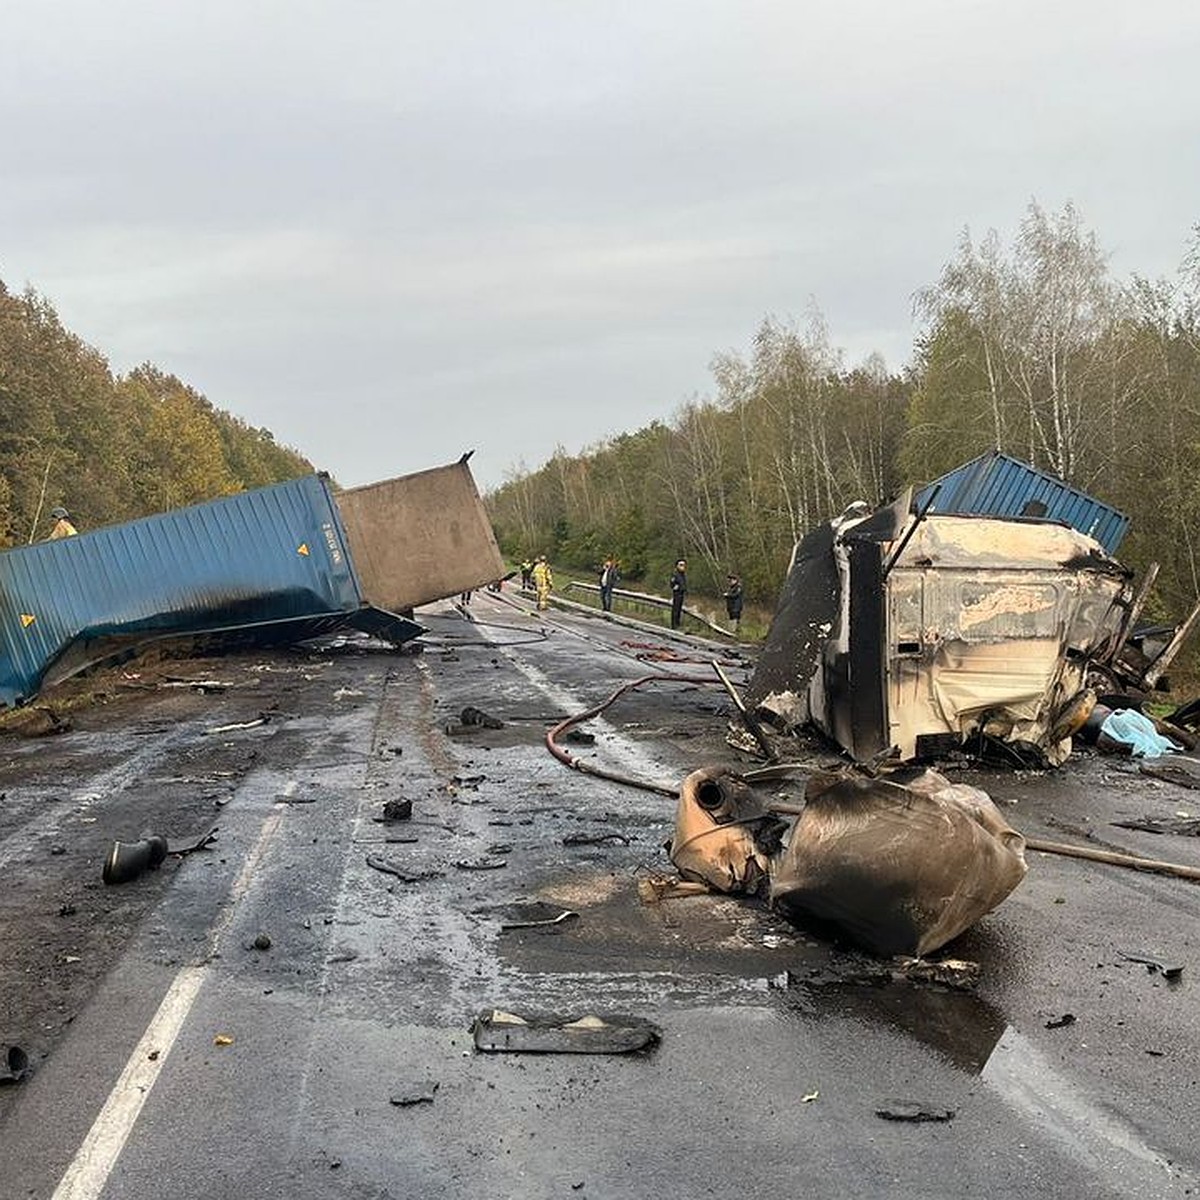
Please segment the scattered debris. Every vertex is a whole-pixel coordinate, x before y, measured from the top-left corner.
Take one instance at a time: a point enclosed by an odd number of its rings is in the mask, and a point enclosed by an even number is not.
[[[566,742],[578,745],[594,745],[596,741],[596,736],[589,732],[577,729],[569,729],[563,739]]]
[[[1133,819],[1111,822],[1116,827],[1158,834],[1173,834],[1183,836],[1200,836],[1200,819],[1188,817],[1156,817],[1152,815],[1147,815],[1139,819]]]
[[[132,843],[114,842],[101,870],[104,884],[115,885],[131,881],[148,870],[155,869],[165,860],[167,853],[167,838],[159,836],[151,836]]]
[[[807,1093],[800,1097],[800,1103],[810,1103],[816,1101],[820,1095],[819,1090],[814,1090],[814,1091]]]
[[[102,869],[103,882],[109,886],[132,881],[148,870],[157,869],[169,854],[180,856],[206,848],[217,838],[218,828],[214,826],[196,837],[179,841],[171,841],[159,835],[151,835],[134,842],[114,841]]]
[[[397,1107],[408,1107],[423,1104],[432,1104],[440,1083],[436,1081],[422,1081],[406,1086],[404,1090],[390,1094],[389,1100],[390,1104]]]
[[[379,872],[394,876],[402,882],[410,884],[441,877],[441,872],[434,871],[418,872],[407,871],[385,859],[369,854],[365,859],[366,865]]]
[[[412,816],[413,804],[411,799],[393,799],[385,802],[382,811],[382,821],[387,822],[400,822],[410,820]]]
[[[457,860],[452,864],[458,869],[470,871],[486,871],[506,868],[508,864],[505,859],[492,857],[482,857],[477,859],[465,860]]]
[[[1092,848],[1028,837],[1025,842],[1026,848],[1034,851],[1084,859],[1144,871],[1200,881],[1200,868],[1187,865],[1149,859]],[[1065,898],[1057,897],[1054,903],[1065,903]]]
[[[712,890],[707,883],[696,880],[686,880],[674,875],[650,874],[639,879],[638,884],[639,897],[644,904],[658,903],[667,900],[684,898],[707,894]]]
[[[1077,1019],[1074,1014],[1068,1012],[1057,1017],[1049,1019],[1045,1022],[1045,1028],[1050,1029],[1064,1028],[1073,1025]]]
[[[268,934],[261,932],[255,936],[252,944],[254,949],[262,951],[269,950],[272,944],[272,940]]]
[[[1118,951],[1119,956],[1127,961],[1144,964],[1151,973],[1158,971],[1167,979],[1176,979],[1182,974],[1183,966],[1153,956],[1142,954],[1134,954]]]
[[[451,779],[451,784],[456,787],[471,790],[478,790],[478,785],[487,780],[486,775],[480,774],[475,775],[454,775]]]
[[[1139,766],[1139,772],[1143,775],[1155,778],[1192,790],[1200,790],[1200,773],[1178,761],[1161,761],[1142,762]]]
[[[251,729],[268,724],[271,718],[270,713],[261,713],[258,717],[250,721],[234,723],[209,728],[204,731],[206,735],[212,736],[234,731]]]
[[[168,676],[158,686],[165,689],[187,688],[200,694],[222,694],[233,685],[227,682],[214,679],[187,679]]]
[[[224,1034],[216,1034],[213,1039],[213,1046],[224,1047],[233,1045],[235,1040],[232,1036]]]
[[[932,960],[900,956],[894,960],[895,974],[914,982],[935,984],[964,990],[977,986],[981,976],[980,963],[958,959]]]
[[[889,1121],[913,1123],[936,1122],[948,1122],[956,1116],[956,1110],[941,1106],[933,1105],[918,1101],[890,1099],[883,1102],[882,1106],[875,1109],[876,1116]]]
[[[18,1083],[24,1080],[32,1071],[27,1054],[22,1048],[14,1044],[0,1044],[0,1085]]]
[[[524,901],[476,911],[495,917],[499,920],[501,931],[557,926],[571,919],[578,919],[578,912],[553,903],[542,901]]]
[[[486,1052],[601,1054],[622,1054],[654,1048],[661,1039],[661,1030],[647,1019],[625,1016],[611,1016],[604,1018],[594,1015],[575,1017],[548,1015],[520,1015],[497,1009],[481,1013],[472,1025],[476,1049]]]
[[[729,695],[747,730],[756,743],[759,750],[768,763],[773,763],[779,760],[765,733],[760,722],[746,706],[737,690],[717,660],[712,660],[712,666],[721,683]]]
[[[594,834],[574,833],[565,835],[562,839],[563,846],[587,846],[611,844],[617,843],[627,845],[633,840],[627,835],[616,832]]]
[[[494,730],[504,728],[504,722],[481,709],[473,706],[466,706],[460,713],[459,722],[466,727],[479,727]]]

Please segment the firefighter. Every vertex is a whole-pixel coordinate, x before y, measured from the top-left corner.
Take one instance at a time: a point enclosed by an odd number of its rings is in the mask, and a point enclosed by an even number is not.
[[[533,582],[537,593],[537,609],[542,610],[548,609],[548,598],[553,586],[553,579],[550,567],[544,555],[539,555],[531,573]]]
[[[56,540],[77,535],[78,531],[70,521],[68,511],[62,507],[56,507],[51,511],[50,515],[56,522],[48,536],[48,540]]]

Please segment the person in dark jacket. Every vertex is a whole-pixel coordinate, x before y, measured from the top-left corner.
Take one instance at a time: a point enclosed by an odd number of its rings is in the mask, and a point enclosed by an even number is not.
[[[723,594],[726,604],[727,614],[735,633],[739,630],[743,606],[743,588],[739,577],[732,573],[727,576],[727,588]]]
[[[608,612],[612,611],[613,590],[621,578],[617,565],[614,559],[610,556],[605,561],[601,570],[599,578],[600,593],[603,611]]]
[[[670,579],[670,585],[672,596],[671,629],[679,629],[681,625],[682,613],[687,590],[686,560],[681,559],[676,562],[675,570]]]

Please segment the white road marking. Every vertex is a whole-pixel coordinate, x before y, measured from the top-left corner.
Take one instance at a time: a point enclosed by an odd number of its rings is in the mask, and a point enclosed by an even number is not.
[[[183,968],[175,977],[88,1133],[50,1200],[98,1200],[211,968],[207,964]],[[207,942],[210,956],[228,926],[273,833],[281,822],[284,809],[278,808],[265,821],[230,891],[229,902],[220,921],[215,925]],[[294,792],[297,784],[293,780],[285,790],[285,795]]]
[[[152,1089],[208,972],[208,967],[189,967],[182,970],[175,978],[75,1157],[54,1193],[51,1200],[94,1200],[99,1196]],[[150,1054],[156,1051],[156,1059],[150,1060]]]

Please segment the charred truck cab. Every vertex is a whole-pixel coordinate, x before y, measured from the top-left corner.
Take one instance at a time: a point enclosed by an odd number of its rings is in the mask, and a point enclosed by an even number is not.
[[[904,760],[930,758],[978,739],[1026,762],[1062,763],[1070,753],[1070,735],[1086,717],[1093,698],[1086,687],[1089,665],[1109,661],[1118,649],[1131,599],[1130,573],[1089,536],[1053,521],[913,512],[907,495],[896,504],[868,514],[860,504],[814,532],[797,546],[777,614],[747,696],[761,712],[785,729],[811,722],[862,763],[890,756]]]

